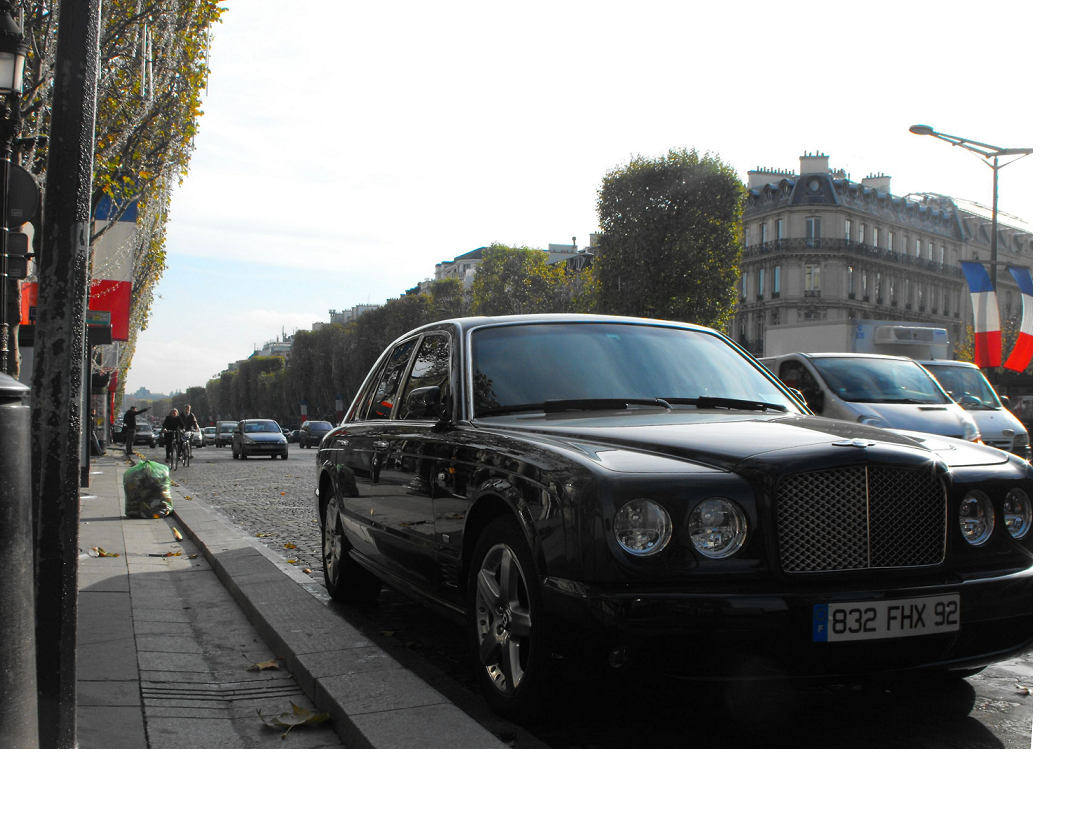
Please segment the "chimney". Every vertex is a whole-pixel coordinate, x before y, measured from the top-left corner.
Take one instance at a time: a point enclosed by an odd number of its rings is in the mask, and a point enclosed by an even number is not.
[[[869,175],[863,179],[863,186],[869,188],[882,192],[889,193],[891,185],[891,177],[881,173]]]
[[[821,153],[805,153],[800,159],[800,174],[829,174],[829,156]]]

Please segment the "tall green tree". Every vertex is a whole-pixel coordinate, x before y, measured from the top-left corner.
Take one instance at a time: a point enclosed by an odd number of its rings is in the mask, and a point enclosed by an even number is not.
[[[484,252],[476,270],[471,293],[473,313],[479,315],[529,314],[565,311],[565,271],[563,265],[549,265],[547,252],[526,247],[513,247],[493,242]]]
[[[135,255],[129,342],[123,346],[118,378],[122,389],[138,332],[147,327],[155,288],[166,270],[165,234],[172,188],[186,174],[194,147],[202,93],[208,84],[211,31],[226,10],[220,0],[102,0],[95,152],[91,205],[93,211],[102,199],[113,201],[112,214],[90,237],[93,246],[131,204],[138,205],[137,231],[132,240]],[[22,135],[29,140],[49,133],[57,58],[56,49],[60,0],[15,0],[29,45],[21,103]],[[42,141],[16,155],[15,160],[37,177],[43,190],[48,146]],[[91,270],[92,280],[110,278],[110,270]]]
[[[602,232],[595,266],[598,282],[598,309],[606,313],[687,321],[724,329],[736,304],[735,283],[739,274],[742,211],[745,191],[734,170],[713,154],[699,155],[696,151],[682,148],[657,158],[634,157],[627,165],[612,170],[603,179],[596,204]]]

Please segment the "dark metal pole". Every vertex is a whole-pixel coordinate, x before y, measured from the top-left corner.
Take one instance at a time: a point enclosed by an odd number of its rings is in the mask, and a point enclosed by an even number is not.
[[[42,748],[75,748],[76,742],[75,675],[79,497],[82,433],[80,424],[86,348],[90,207],[93,164],[101,0],[61,0],[44,210],[42,221],[42,256],[39,271],[39,299],[35,333],[32,409],[33,443],[32,450],[37,624],[38,631],[39,741]]]

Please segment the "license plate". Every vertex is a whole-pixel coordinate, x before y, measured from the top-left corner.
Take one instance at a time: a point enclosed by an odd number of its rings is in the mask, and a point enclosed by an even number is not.
[[[812,638],[813,642],[852,641],[886,639],[954,632],[960,629],[961,613],[959,593],[939,596],[894,600],[831,603],[816,604],[813,609]]]

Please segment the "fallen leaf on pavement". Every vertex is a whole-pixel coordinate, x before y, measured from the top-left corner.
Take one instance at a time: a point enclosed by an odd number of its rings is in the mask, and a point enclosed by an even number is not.
[[[311,574],[312,572],[313,571],[309,568],[304,568],[302,572],[306,574]]]
[[[257,710],[259,717],[265,725],[274,728],[287,727],[281,736],[283,740],[294,726],[305,724],[320,724],[330,719],[329,713],[315,713],[290,702],[293,710],[291,713],[283,713],[268,720],[262,715],[261,710]]]
[[[1018,693],[1022,695],[1028,696],[1032,695],[1032,689],[1030,688],[1016,683],[1015,686]]]
[[[258,538],[262,538],[271,536],[271,534],[265,533],[257,533],[256,536]]]
[[[286,543],[282,546],[286,549],[297,549],[297,548],[294,544],[289,542],[290,543]]]
[[[181,541],[183,537],[176,527],[172,527],[173,535],[176,541]]]
[[[286,561],[290,564],[295,564],[299,561],[296,559],[290,559]]]
[[[183,551],[172,551],[174,552],[158,553],[150,553],[146,555],[153,557],[174,557],[183,555]]]
[[[120,555],[117,553],[106,552],[103,548],[95,546],[90,549],[92,555],[99,557],[117,557]]]
[[[190,500],[193,498],[190,496],[185,496],[184,499],[186,500]]]
[[[286,492],[282,492],[284,491],[280,492],[281,497],[282,496],[286,495]]]
[[[268,669],[280,669],[279,659],[272,659],[267,661],[255,663],[248,668],[248,671],[260,671]]]

